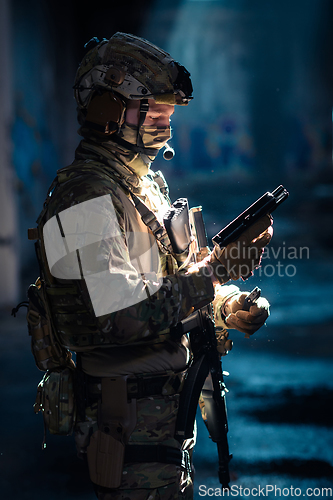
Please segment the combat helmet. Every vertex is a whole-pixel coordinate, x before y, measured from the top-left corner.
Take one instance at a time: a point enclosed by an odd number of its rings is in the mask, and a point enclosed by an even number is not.
[[[189,72],[166,52],[144,39],[133,35],[117,32],[109,40],[93,38],[85,45],[88,50],[79,67],[76,75],[74,87],[74,94],[78,107],[79,122],[93,128],[103,134],[110,135],[118,132],[124,120],[127,100],[138,100],[146,102],[151,99],[160,104],[187,105],[192,98],[192,86]]]

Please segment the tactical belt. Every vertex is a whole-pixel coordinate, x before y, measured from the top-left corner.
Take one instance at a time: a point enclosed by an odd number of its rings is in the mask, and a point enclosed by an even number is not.
[[[155,462],[172,464],[180,466],[190,472],[191,469],[189,452],[186,450],[182,450],[168,446],[158,445],[127,445],[125,451],[125,456],[124,463],[136,463]]]
[[[146,377],[136,377],[127,379],[127,393],[128,399],[139,399],[156,395],[169,395],[177,393],[177,392],[180,387],[183,376],[183,372],[177,374]],[[85,384],[87,388],[86,395],[87,405],[89,406],[101,398],[101,391],[100,386],[102,378],[100,377],[95,377],[85,374],[84,373]]]
[[[175,376],[173,379],[169,374],[164,376],[145,378],[139,378],[127,379],[128,397],[138,399],[150,396],[163,394],[167,392],[163,390],[163,389],[167,382],[171,382],[171,388],[175,393],[178,390],[181,382],[179,377]],[[168,393],[170,393],[169,389]]]

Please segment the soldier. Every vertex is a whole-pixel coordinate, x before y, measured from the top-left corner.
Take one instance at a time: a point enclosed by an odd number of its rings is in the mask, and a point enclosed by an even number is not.
[[[173,327],[194,311],[214,301],[216,324],[251,334],[263,325],[269,314],[267,300],[251,308],[251,312],[241,311],[244,296],[235,285],[223,286],[227,282],[249,274],[259,265],[262,252],[272,235],[270,217],[263,218],[242,237],[242,246],[247,249],[246,256],[216,249],[200,263],[179,268],[162,223],[162,216],[170,206],[168,188],[162,174],[151,170],[151,163],[170,138],[170,119],[176,106],[187,105],[192,98],[192,87],[189,72],[167,53],[142,38],[117,32],[110,40],[93,39],[87,46],[87,52],[77,72],[74,89],[82,138],[71,165],[58,171],[38,222],[40,242],[39,262],[53,328],[63,347],[76,352],[77,390],[77,416],[75,438],[79,456],[87,457],[90,476],[99,499],[160,499],[192,498],[193,488],[189,464],[193,442],[180,443],[175,437],[175,424],[179,399],[190,356],[190,349],[186,338],[175,335]],[[232,346],[228,342],[220,347],[223,354]]]

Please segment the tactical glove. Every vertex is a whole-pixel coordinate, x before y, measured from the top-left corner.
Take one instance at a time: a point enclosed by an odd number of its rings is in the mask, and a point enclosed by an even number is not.
[[[269,303],[264,297],[259,297],[255,305],[251,306],[249,311],[243,311],[242,309],[245,299],[249,292],[242,293],[240,292],[226,300],[220,309],[220,315],[226,328],[231,329],[236,329],[246,334],[246,336],[252,335],[255,332],[264,324],[270,314],[269,307]]]
[[[264,248],[270,241],[273,233],[272,224],[273,221],[271,215],[266,215],[243,233],[238,240],[221,249],[217,245],[209,257],[209,263],[215,277],[221,284],[226,283],[229,279],[238,280],[241,276],[244,280],[253,274],[253,270],[259,267]]]
[[[225,329],[220,328],[216,328],[217,349],[220,355],[224,356],[228,354],[228,352],[232,349],[233,345],[233,343],[231,339],[229,339],[229,332]]]

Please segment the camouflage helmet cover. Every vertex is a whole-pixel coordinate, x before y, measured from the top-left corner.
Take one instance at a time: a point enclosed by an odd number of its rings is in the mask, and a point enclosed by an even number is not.
[[[153,98],[157,103],[168,104],[187,105],[192,96],[192,86],[189,72],[177,62],[166,52],[144,39],[133,35],[118,32],[108,40],[104,39],[93,48],[87,52],[80,65],[77,72],[74,87],[76,100],[80,109],[86,109],[95,91],[99,89],[109,90],[121,95],[126,99],[142,99]]]

